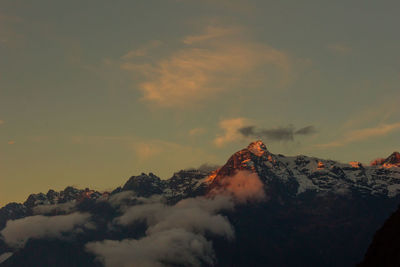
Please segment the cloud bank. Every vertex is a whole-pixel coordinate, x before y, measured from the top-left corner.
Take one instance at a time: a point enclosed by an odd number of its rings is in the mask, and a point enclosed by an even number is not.
[[[71,213],[73,214],[54,216],[51,217],[39,215],[27,217],[20,219],[7,221],[6,226],[0,233],[5,242],[12,247],[23,247],[30,238],[40,239],[41,238],[62,238],[63,233],[81,231],[83,227],[90,228],[94,226],[90,224],[89,220],[91,216],[87,213]]]
[[[145,203],[127,208],[123,215],[114,219],[113,224],[127,227],[138,221],[145,221],[147,225],[146,236],[140,239],[106,240],[99,242],[91,242],[86,245],[87,250],[97,255],[98,260],[111,267],[116,266],[135,266],[165,266],[165,264],[175,264],[187,266],[199,266],[203,264],[212,265],[215,257],[211,242],[206,239],[205,234],[225,237],[229,240],[234,238],[234,230],[227,218],[217,213],[222,210],[232,210],[234,204],[230,198],[218,196],[211,199],[202,197],[185,199],[172,206],[161,203]]]
[[[203,236],[186,231],[182,229],[171,229],[166,231],[160,232],[143,238],[138,240],[132,239],[126,239],[121,241],[107,240],[100,242],[91,242],[86,245],[87,250],[97,255],[100,260],[108,267],[124,267],[133,266],[154,267],[170,265],[193,266],[200,266],[204,263],[211,266],[215,258],[211,242],[207,241]]]

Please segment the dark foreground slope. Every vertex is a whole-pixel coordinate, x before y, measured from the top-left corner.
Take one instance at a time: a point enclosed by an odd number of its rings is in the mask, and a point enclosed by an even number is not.
[[[233,155],[224,166],[213,172],[194,170],[179,171],[167,180],[162,180],[153,174],[134,176],[129,179],[126,184],[110,193],[102,193],[90,190],[78,190],[70,187],[62,191],[31,195],[24,204],[11,204],[0,210],[0,233],[4,238],[0,240],[0,257],[6,258],[0,266],[123,266],[133,266],[131,261],[147,256],[156,260],[143,259],[148,266],[352,266],[361,262],[374,234],[399,204],[400,169],[391,158],[390,165],[364,166],[358,163],[346,164],[304,156],[287,157],[270,153],[262,142],[258,141]],[[63,216],[83,216],[88,215],[91,219],[66,231],[52,232],[38,228],[40,235],[24,230],[29,238],[9,232],[17,223],[30,222],[38,218],[52,228],[52,222]],[[372,266],[388,255],[395,255],[396,245],[386,241],[391,235],[380,229],[368,252],[364,262],[372,262]],[[159,243],[158,230],[164,226],[169,234],[176,227],[196,235],[196,239],[187,244],[175,235],[172,244],[170,239]],[[203,203],[219,204],[214,199],[220,195],[228,195],[233,198],[231,207],[218,209]],[[111,257],[109,251],[121,245],[135,245],[137,241],[144,245],[130,247],[127,254],[118,250]],[[382,229],[394,230],[400,219],[395,213]],[[228,223],[234,232],[234,238],[217,224],[223,222]],[[96,248],[104,248],[104,244],[113,244],[105,249],[89,250],[88,243],[100,245]],[[376,245],[383,238],[387,247],[394,246],[391,251]],[[175,246],[179,247],[183,245],[183,249],[170,251]],[[199,249],[199,239],[204,246]],[[205,217],[195,217],[202,213]],[[150,244],[145,251],[146,244]]]
[[[379,266],[386,267],[393,267],[400,266],[400,208],[398,208],[396,212],[394,212],[384,224],[376,233],[370,246],[369,247],[364,259],[359,266],[362,267]]]

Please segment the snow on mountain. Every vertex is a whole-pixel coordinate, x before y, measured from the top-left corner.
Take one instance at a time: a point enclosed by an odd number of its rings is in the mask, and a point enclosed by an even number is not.
[[[248,147],[233,154],[223,166],[210,173],[206,171],[193,169],[176,172],[172,177],[166,180],[162,180],[152,173],[133,176],[126,182],[124,186],[116,189],[110,194],[129,190],[134,191],[137,196],[146,197],[153,195],[161,195],[171,202],[175,202],[185,198],[206,194],[211,188],[217,186],[220,179],[232,176],[239,171],[244,170],[257,173],[263,183],[267,184],[274,180],[278,180],[284,184],[289,184],[296,189],[294,194],[298,195],[308,191],[323,192],[329,192],[339,194],[348,194],[355,191],[366,194],[394,197],[400,194],[400,154],[396,151],[377,165],[365,166],[358,162],[344,163],[301,155],[290,157],[269,152],[263,142],[259,140],[251,143]],[[106,199],[109,194],[88,189],[82,190],[67,186],[65,190],[58,192],[50,189],[47,194],[31,194],[23,204],[23,209],[29,209],[41,205],[52,205],[69,202],[79,202],[85,199],[100,200]],[[7,212],[13,212],[9,205],[0,210],[0,214]]]

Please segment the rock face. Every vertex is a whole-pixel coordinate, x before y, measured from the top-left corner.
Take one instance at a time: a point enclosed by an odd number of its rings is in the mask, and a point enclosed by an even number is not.
[[[398,167],[400,167],[400,153],[398,152],[393,152],[388,158],[387,157],[383,163],[384,164],[392,165]]]
[[[165,186],[163,182],[162,182],[160,178],[151,173],[147,175],[143,173],[141,175],[137,176],[132,176],[125,184],[122,189],[123,190],[131,190],[135,192],[139,196],[144,197],[148,197],[152,195],[158,194],[162,194]]]
[[[126,234],[136,233],[144,230],[130,229],[115,236],[109,236],[109,224],[121,211],[114,208],[112,203],[117,195],[122,196],[131,194],[144,199],[158,194],[169,204],[173,204],[185,198],[205,196],[215,187],[224,186],[223,179],[229,179],[240,171],[247,171],[257,175],[261,182],[267,198],[264,202],[242,204],[236,207],[234,211],[224,213],[234,227],[236,239],[232,242],[218,239],[213,240],[218,266],[352,266],[361,261],[375,232],[400,202],[400,180],[399,153],[395,152],[378,164],[371,166],[365,166],[358,162],[343,163],[300,155],[292,157],[270,153],[262,141],[255,141],[245,148],[233,154],[223,166],[212,172],[200,170],[183,170],[175,173],[170,179],[162,180],[152,173],[133,176],[123,185],[109,194],[87,189],[83,190],[69,187],[59,192],[51,190],[46,194],[41,193],[30,195],[24,204],[10,204],[0,209],[0,231],[5,225],[6,221],[33,215],[35,211],[51,210],[52,214],[60,212],[82,211],[91,213],[97,226],[90,235],[80,237],[79,242],[67,245],[69,250],[83,249],[84,241],[104,238],[119,239],[126,238]],[[5,262],[10,266],[27,256],[35,258],[34,246],[30,242],[26,249],[17,252]],[[0,254],[13,250],[0,240]],[[80,252],[82,263],[88,264],[93,258]],[[47,242],[32,241],[45,252]],[[58,266],[55,255],[51,262]],[[55,212],[53,206],[59,208]]]

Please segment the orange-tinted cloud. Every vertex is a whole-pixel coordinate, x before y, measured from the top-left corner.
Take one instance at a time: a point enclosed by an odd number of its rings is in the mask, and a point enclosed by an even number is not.
[[[329,143],[317,145],[317,147],[322,148],[341,147],[347,144],[354,143],[354,142],[363,141],[372,138],[386,135],[396,130],[400,130],[400,122],[396,123],[388,124],[382,124],[372,128],[367,128],[356,130],[351,131],[344,135],[342,138]]]
[[[221,181],[221,185],[215,188],[210,194],[225,194],[232,195],[237,202],[243,203],[255,201],[262,201],[266,199],[266,197],[263,184],[256,173],[254,173],[247,171],[240,171],[231,177],[226,177]]]
[[[10,140],[7,142],[10,146],[11,145],[15,144],[15,141],[14,140]]]
[[[287,81],[290,77],[291,65],[289,57],[283,52],[261,43],[249,41],[242,37],[241,30],[237,28],[207,27],[205,31],[198,35],[191,35],[183,38],[183,47],[164,58],[158,59],[152,64],[140,64],[136,62],[126,62],[121,65],[122,69],[129,70],[135,73],[141,73],[145,80],[138,85],[143,94],[142,100],[160,107],[173,108],[186,108],[203,102],[241,85],[253,83],[260,80],[264,83],[270,78],[275,81],[278,76],[280,81]],[[273,79],[266,74],[260,75],[260,71],[273,73]]]
[[[164,151],[164,147],[160,146],[160,144],[153,142],[140,142],[135,144],[134,143],[134,148],[137,155],[140,159],[145,160],[157,155],[158,155]]]
[[[336,44],[331,44],[327,46],[328,49],[336,53],[343,54],[347,54],[351,52],[352,50],[353,49],[349,46],[344,44],[338,43],[334,43]]]
[[[214,144],[219,147],[221,147],[228,143],[237,141],[242,140],[244,139],[243,135],[239,132],[239,129],[243,128],[245,126],[249,123],[248,119],[242,117],[238,117],[238,118],[227,119],[223,120],[220,121],[219,126],[224,132],[224,133],[218,136],[214,139]]]
[[[189,136],[196,136],[204,134],[206,131],[206,129],[199,127],[198,128],[194,128],[189,131]]]
[[[140,57],[147,56],[150,51],[162,45],[162,42],[158,40],[153,40],[142,46],[136,49],[130,51],[121,57],[121,59],[127,60],[132,59],[136,57]]]

